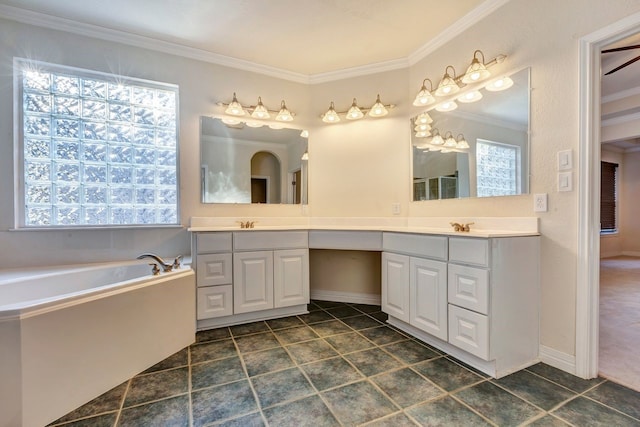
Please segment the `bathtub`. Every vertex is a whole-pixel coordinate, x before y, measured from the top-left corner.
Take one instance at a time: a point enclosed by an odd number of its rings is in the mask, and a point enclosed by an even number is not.
[[[136,261],[17,271],[11,270],[0,271],[0,427],[41,427],[105,392],[195,341],[195,273],[188,267],[154,277],[147,262]]]

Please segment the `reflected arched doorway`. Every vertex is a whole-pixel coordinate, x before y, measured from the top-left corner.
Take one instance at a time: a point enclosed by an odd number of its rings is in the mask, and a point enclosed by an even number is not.
[[[281,182],[280,161],[274,154],[265,151],[261,151],[254,154],[251,159],[251,203],[280,203],[281,199]]]

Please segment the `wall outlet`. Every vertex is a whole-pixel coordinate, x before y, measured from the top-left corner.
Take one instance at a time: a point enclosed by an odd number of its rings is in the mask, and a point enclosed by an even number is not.
[[[395,215],[399,215],[401,212],[401,204],[399,203],[392,203],[392,214]]]
[[[548,196],[545,192],[540,194],[534,194],[534,212],[547,212],[548,210],[548,206],[547,204],[548,200]]]

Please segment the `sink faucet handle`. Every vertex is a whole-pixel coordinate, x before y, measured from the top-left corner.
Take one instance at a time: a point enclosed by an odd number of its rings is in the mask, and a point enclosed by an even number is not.
[[[181,267],[181,263],[183,259],[183,255],[180,255],[176,257],[175,258],[172,265],[173,269],[180,269]]]
[[[160,269],[156,263],[149,263],[149,264],[152,268],[152,275],[154,275],[155,276],[160,274]]]

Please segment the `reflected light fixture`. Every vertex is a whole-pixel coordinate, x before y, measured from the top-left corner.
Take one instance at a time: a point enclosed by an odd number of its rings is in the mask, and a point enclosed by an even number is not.
[[[450,131],[449,131],[445,133],[443,146],[447,148],[456,148],[457,146],[457,142],[453,135]]]
[[[430,142],[433,145],[439,146],[444,144],[444,142],[445,142],[443,138],[440,134],[438,129],[434,128],[432,134],[433,132],[433,136]]]
[[[307,161],[309,159],[309,155],[307,150],[306,149],[301,158],[302,161]]]
[[[302,130],[300,134],[300,137],[304,138],[308,138],[309,134],[308,130],[304,129],[306,130]]]
[[[467,92],[461,95],[457,98],[457,101],[464,103],[470,103],[475,102],[481,99],[482,99],[483,96],[481,92],[477,90]]]
[[[277,122],[278,121],[284,121],[286,122],[293,121],[293,117],[291,113],[287,108],[284,100],[282,100],[281,103],[281,107],[276,117]]]
[[[262,119],[266,119],[270,118],[270,115],[268,111],[262,102],[261,97],[258,97],[258,102],[251,115],[253,118]]]
[[[239,119],[238,119],[231,117],[224,117],[220,120],[225,124],[228,125],[238,125],[243,122]]]
[[[422,113],[416,117],[415,122],[417,124],[429,124],[433,122],[433,120],[427,112],[423,112],[425,113]]]
[[[466,72],[461,79],[462,83],[466,84],[470,84],[478,82],[485,80],[490,77],[491,74],[484,64],[485,59],[483,54],[481,50],[475,50],[472,61]],[[482,57],[482,61],[479,60],[477,56],[478,54]]]
[[[368,113],[369,116],[374,117],[382,117],[388,114],[388,111],[385,106],[381,101],[380,96],[378,93],[375,104],[373,105]]]
[[[247,121],[246,124],[248,127],[257,128],[262,127],[264,124],[260,122],[256,121]]]
[[[243,107],[238,101],[236,97],[236,93],[234,91],[232,101],[227,107],[225,111],[225,113],[230,115],[237,116],[244,116],[246,113]]]
[[[414,106],[425,106],[435,102],[435,98],[432,94],[433,90],[433,84],[429,78],[423,80],[422,86],[413,103]],[[430,89],[426,89],[426,82],[428,81],[430,85]]]
[[[431,130],[431,126],[428,124],[417,124],[414,128],[415,131],[427,131]]]
[[[328,123],[336,123],[340,121],[340,118],[334,107],[334,102],[332,101],[329,108],[322,118],[323,122]]]
[[[435,95],[438,96],[447,96],[457,92],[461,89],[456,81],[455,68],[450,65],[445,68],[445,73],[436,90]],[[453,70],[453,78],[448,72],[449,69]]]
[[[505,90],[513,86],[513,80],[506,76],[502,76],[504,77],[499,78],[488,83],[485,87],[486,90],[496,92],[494,91],[498,91]]]
[[[470,147],[463,134],[459,134],[456,139],[456,148],[462,150],[469,149]]]
[[[453,101],[446,101],[437,105],[435,108],[437,111],[444,112],[452,111],[458,108],[457,104]]]
[[[360,119],[364,117],[364,115],[358,106],[356,100],[356,98],[353,98],[352,106],[349,109],[346,115],[346,118],[350,120],[355,120]]]
[[[425,138],[431,136],[431,132],[429,131],[418,131],[415,133],[415,137],[420,138]]]

